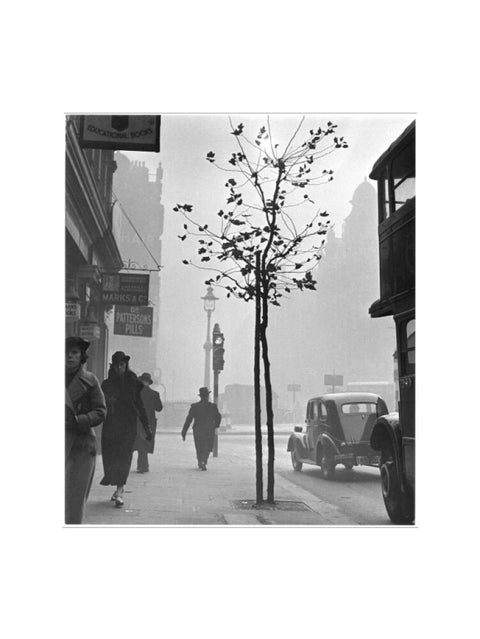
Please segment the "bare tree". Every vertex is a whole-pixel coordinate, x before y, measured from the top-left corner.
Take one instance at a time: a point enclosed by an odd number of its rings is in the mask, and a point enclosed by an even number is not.
[[[193,205],[180,203],[173,209],[185,217],[184,234],[178,237],[183,241],[189,236],[196,238],[198,260],[182,260],[185,264],[209,271],[213,275],[204,283],[225,289],[227,298],[233,296],[247,301],[256,300],[254,385],[255,389],[255,423],[257,468],[257,504],[263,501],[259,354],[261,350],[265,390],[268,456],[267,485],[267,502],[274,503],[274,420],[270,363],[267,332],[269,321],[269,305],[280,306],[280,298],[294,290],[314,290],[316,284],[311,272],[322,256],[322,248],[330,225],[329,214],[317,206],[308,191],[333,179],[333,171],[323,167],[322,160],[337,149],[348,148],[344,138],[335,135],[336,125],[329,121],[324,128],[311,129],[302,143],[296,141],[304,120],[302,119],[283,150],[272,139],[270,121],[268,117],[266,125],[261,127],[256,137],[252,140],[244,136],[244,124],[233,125],[230,118],[231,133],[235,138],[237,147],[224,167],[216,163],[215,153],[208,151],[206,159],[228,175],[225,186],[228,191],[225,209],[218,210],[219,225],[215,229],[196,220],[193,215]]]

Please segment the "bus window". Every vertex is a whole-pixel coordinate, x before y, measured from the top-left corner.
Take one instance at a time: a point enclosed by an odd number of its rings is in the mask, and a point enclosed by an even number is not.
[[[401,343],[402,369],[400,376],[405,375],[415,374],[415,319],[402,322],[400,335]]]
[[[415,197],[415,158],[414,147],[410,145],[402,150],[392,161],[391,171],[393,180],[394,198],[394,209],[397,210],[409,199]]]
[[[378,182],[379,190],[379,224],[390,217],[390,205],[389,188],[387,168],[385,168],[382,173],[380,178]]]
[[[407,324],[407,361],[409,372],[415,372],[415,320],[410,320]]]

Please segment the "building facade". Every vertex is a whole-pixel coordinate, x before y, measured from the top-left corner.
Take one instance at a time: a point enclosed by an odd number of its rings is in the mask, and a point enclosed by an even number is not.
[[[116,167],[113,151],[100,149],[83,149],[79,143],[80,115],[66,117],[66,169],[65,260],[66,336],[79,335],[90,341],[88,368],[101,380],[105,378],[109,338],[106,316],[110,308],[101,304],[101,275],[103,271],[118,272],[123,265],[119,247],[117,243],[112,212],[112,191],[113,177]]]

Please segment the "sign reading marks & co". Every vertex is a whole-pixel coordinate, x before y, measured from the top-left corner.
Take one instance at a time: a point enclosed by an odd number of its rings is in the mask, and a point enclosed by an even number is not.
[[[102,281],[101,302],[105,304],[116,304],[136,306],[144,306],[148,305],[149,284],[149,274],[102,274]]]
[[[118,335],[133,336],[152,337],[153,313],[153,308],[144,306],[137,307],[116,305],[114,313],[114,334]]]

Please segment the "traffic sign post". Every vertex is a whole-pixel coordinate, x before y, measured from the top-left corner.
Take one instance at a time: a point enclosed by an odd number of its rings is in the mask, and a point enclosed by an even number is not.
[[[334,370],[334,372],[332,375],[328,374],[324,375],[324,385],[328,386],[332,386],[332,392],[335,392],[335,386],[343,386],[343,375],[336,375]]]
[[[287,387],[287,391],[291,392],[293,393],[292,402],[292,423],[295,423],[295,404],[296,406],[295,399],[295,393],[301,391],[301,385],[297,384],[289,384]]]

